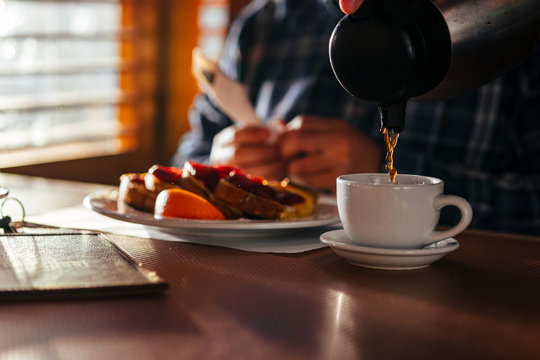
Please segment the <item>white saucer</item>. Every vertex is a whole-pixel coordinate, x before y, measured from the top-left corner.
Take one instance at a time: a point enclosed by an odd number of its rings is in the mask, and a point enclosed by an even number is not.
[[[393,249],[377,248],[357,245],[352,243],[346,235],[344,229],[328,231],[320,236],[320,241],[331,248],[336,254],[344,258],[353,265],[369,268],[389,270],[410,270],[423,268],[438,260],[448,253],[459,248],[459,243],[453,238],[445,239],[421,249]]]

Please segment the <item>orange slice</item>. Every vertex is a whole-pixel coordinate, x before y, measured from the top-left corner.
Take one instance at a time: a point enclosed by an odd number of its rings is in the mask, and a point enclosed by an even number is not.
[[[205,220],[225,220],[225,216],[213,205],[208,201],[202,197],[186,190],[174,188],[161,191],[157,197],[155,205],[155,210],[154,214],[156,218],[167,217],[174,217]]]

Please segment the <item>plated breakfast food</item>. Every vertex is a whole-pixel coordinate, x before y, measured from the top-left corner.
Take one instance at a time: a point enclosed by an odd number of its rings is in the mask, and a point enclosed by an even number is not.
[[[182,169],[154,164],[146,173],[129,173],[121,175],[118,196],[118,200],[144,212],[153,213],[155,218],[171,217],[202,220],[228,220],[241,218],[283,220],[305,217],[313,214],[317,210],[318,195],[315,191],[293,184],[286,179],[282,181],[271,181],[244,173],[239,169],[227,166],[208,166],[193,162],[186,162]]]

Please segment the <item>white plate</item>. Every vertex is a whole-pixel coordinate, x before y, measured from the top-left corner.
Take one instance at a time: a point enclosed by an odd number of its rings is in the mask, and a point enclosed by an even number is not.
[[[116,219],[139,224],[156,227],[163,231],[178,234],[183,234],[203,236],[256,236],[275,235],[335,224],[339,222],[335,198],[327,196],[320,196],[317,212],[313,216],[284,220],[253,220],[249,219],[227,220],[196,220],[176,218],[167,218],[157,219],[150,213],[139,211],[122,202],[117,200],[117,191],[106,190],[89,194],[84,200],[84,205],[88,208],[103,215]]]
[[[377,248],[357,245],[352,243],[346,235],[344,229],[325,232],[320,237],[321,242],[328,246],[338,255],[344,258],[354,265],[370,268],[389,270],[410,270],[423,268],[438,260],[448,253],[455,250],[459,247],[459,243],[453,238],[446,239],[420,249],[391,249]]]

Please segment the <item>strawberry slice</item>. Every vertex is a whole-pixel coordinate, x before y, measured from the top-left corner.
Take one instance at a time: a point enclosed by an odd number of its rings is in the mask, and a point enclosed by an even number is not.
[[[198,180],[203,183],[203,185],[211,191],[216,187],[220,179],[220,171],[214,167],[204,165],[194,162],[189,161],[184,164],[183,170],[190,174]]]
[[[241,170],[231,166],[216,166],[214,167],[219,173],[220,178],[225,178],[232,172],[242,173]]]
[[[182,176],[182,169],[160,165],[155,164],[148,171],[148,173],[152,174],[163,183],[174,184],[180,184]]]
[[[246,191],[262,197],[267,198],[272,200],[276,200],[276,193],[274,189],[260,182],[253,181],[247,176],[241,172],[237,172],[233,171],[227,176],[226,180],[227,180],[234,185]]]
[[[277,191],[276,194],[276,200],[282,204],[287,205],[292,205],[299,204],[305,201],[305,199],[301,196],[293,192],[287,191]]]

